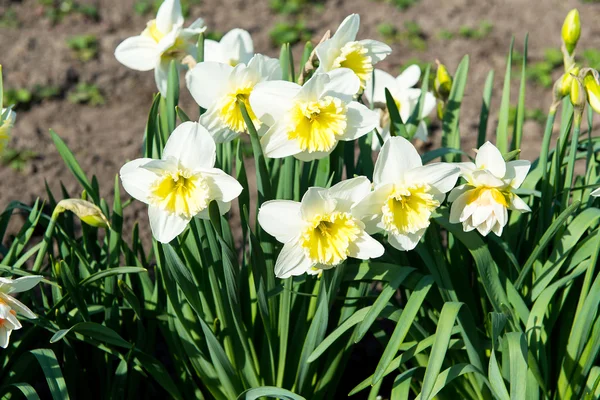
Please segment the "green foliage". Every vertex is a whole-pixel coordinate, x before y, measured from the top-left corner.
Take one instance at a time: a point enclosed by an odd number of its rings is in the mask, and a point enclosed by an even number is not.
[[[269,35],[273,44],[277,46],[280,46],[286,43],[294,44],[303,41],[308,41],[311,37],[311,31],[308,29],[303,21],[297,21],[295,22],[279,22],[270,30]]]
[[[37,158],[39,154],[35,151],[24,149],[26,150],[19,150],[10,148],[6,148],[3,153],[1,157],[2,164],[9,167],[14,170],[20,172],[24,170],[30,160]]]
[[[37,0],[43,7],[45,16],[55,24],[59,23],[67,16],[73,14],[78,14],[90,19],[90,20],[97,21],[101,18],[97,6],[90,4],[85,4],[72,0]]]
[[[96,58],[98,54],[99,48],[98,38],[94,35],[77,35],[67,39],[67,45],[72,51],[75,57],[82,62],[86,62]]]
[[[6,8],[0,11],[0,28],[9,28],[14,29],[20,27],[20,22],[16,13],[14,9],[10,7],[6,7]]]
[[[62,96],[62,90],[56,86],[47,86],[35,85],[32,89],[22,88],[6,88],[4,91],[4,104],[9,105],[14,105],[14,110],[16,111],[29,109],[33,105],[43,101],[55,98]]]
[[[315,9],[315,11],[318,11],[324,7],[324,0],[270,0],[269,3],[270,8],[275,12],[281,14],[290,15],[299,14],[305,11],[310,7]]]
[[[162,0],[136,0],[133,6],[133,9],[135,13],[141,16],[145,16],[151,14],[156,14],[159,8],[162,3]],[[182,12],[183,16],[188,18],[190,11],[190,6],[201,4],[201,0],[181,0]]]
[[[489,21],[485,20],[480,22],[478,27],[473,27],[465,25],[460,27],[458,31],[454,32],[444,29],[440,30],[438,33],[438,37],[443,40],[450,40],[456,37],[461,37],[461,38],[477,40],[483,39],[489,35],[493,29],[493,24]]]
[[[415,21],[406,21],[404,24],[404,30],[399,30],[395,25],[388,23],[382,23],[377,26],[377,30],[384,40],[391,43],[397,42],[404,43],[416,50],[423,51],[427,48],[426,36],[420,25]]]
[[[544,50],[544,57],[542,61],[531,63],[527,71],[527,76],[528,80],[541,86],[549,89],[554,83],[552,75],[553,71],[554,71],[563,65],[563,56],[559,49],[549,48]],[[518,56],[514,59],[517,64],[521,62],[521,57]]]
[[[401,10],[405,10],[413,6],[418,3],[419,0],[384,0],[388,3],[393,5],[399,9]]]
[[[88,104],[91,106],[97,106],[105,104],[105,100],[99,88],[95,84],[83,83],[79,83],[73,90],[69,92],[67,97],[68,101],[74,104]]]

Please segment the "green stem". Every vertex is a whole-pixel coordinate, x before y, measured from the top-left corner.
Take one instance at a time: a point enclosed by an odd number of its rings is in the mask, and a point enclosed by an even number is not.
[[[542,171],[541,186],[541,194],[542,192],[540,211],[538,219],[537,237],[540,237],[543,233],[547,225],[546,222],[546,217],[550,209],[551,196],[549,192],[551,188],[548,167],[548,159],[550,144],[557,108],[559,103],[553,103],[549,109],[539,160],[539,167]]]
[[[573,135],[572,133],[570,150],[564,187],[562,202],[563,208],[567,206],[570,196],[573,183],[574,169],[575,165],[578,141],[580,133],[580,129],[582,118],[582,112],[575,111],[574,118]]]
[[[58,217],[63,210],[56,207],[53,212],[48,226],[45,232],[42,245],[39,250],[32,268],[32,272],[39,272],[41,268],[45,255],[52,240],[52,236],[55,228]]]

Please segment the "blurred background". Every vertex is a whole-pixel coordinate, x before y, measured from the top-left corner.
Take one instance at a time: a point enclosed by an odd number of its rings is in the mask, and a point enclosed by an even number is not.
[[[79,189],[52,144],[47,130],[53,129],[64,139],[88,174],[97,176],[103,197],[111,198],[114,177],[126,161],[140,156],[143,132],[155,87],[153,73],[132,71],[116,62],[112,52],[121,40],[143,31],[147,20],[153,19],[160,0],[0,0],[0,63],[4,68],[5,104],[14,103],[18,118],[0,168],[0,208],[12,200],[31,202],[38,196],[45,197],[45,184],[58,195],[62,183],[72,196],[79,196]],[[254,39],[255,51],[277,57],[282,43],[291,41],[298,61],[305,42],[311,39],[315,45],[327,29],[335,30],[344,17],[351,13],[359,13],[362,17],[359,39],[370,38],[387,42],[393,49],[392,55],[376,66],[396,75],[408,65],[433,63],[439,58],[453,74],[463,54],[471,55],[471,64],[460,124],[465,150],[475,146],[483,86],[489,70],[495,70],[492,110],[498,110],[506,65],[506,57],[513,34],[515,39],[513,97],[516,103],[525,34],[529,33],[529,71],[527,75],[526,120],[523,143],[523,158],[534,160],[539,154],[545,114],[550,104],[552,83],[562,74],[562,57],[559,50],[561,25],[568,11],[576,6],[581,12],[582,34],[578,47],[578,61],[600,69],[600,4],[598,0],[370,0],[321,1],[300,0],[182,0],[188,24],[199,16],[205,19],[209,37],[217,39],[235,26],[248,30]],[[197,109],[186,90],[182,88],[182,108],[192,117],[198,117]],[[433,112],[429,119],[432,145],[439,142],[439,123]],[[487,137],[493,140],[497,114],[492,111]],[[146,213],[142,206],[134,214]]]

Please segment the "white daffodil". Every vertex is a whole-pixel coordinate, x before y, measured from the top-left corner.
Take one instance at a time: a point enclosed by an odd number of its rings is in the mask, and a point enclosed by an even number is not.
[[[248,64],[254,55],[254,50],[252,38],[248,32],[242,29],[236,28],[226,33],[219,42],[208,39],[204,41],[204,61],[213,61],[235,66],[241,63]]]
[[[1,109],[0,118],[0,151],[3,151],[10,139],[10,134],[16,120],[16,113],[9,108]]]
[[[256,116],[270,128],[261,140],[266,157],[280,158],[292,155],[298,159],[305,161],[323,158],[332,152],[340,140],[347,141],[356,139],[373,130],[378,125],[378,114],[352,99],[359,85],[359,79],[349,69],[339,69],[327,74],[316,74],[302,86],[290,82],[278,81],[264,82],[256,86],[250,97],[250,103]]]
[[[231,201],[239,196],[243,188],[235,179],[219,169],[214,168],[216,153],[216,144],[206,129],[196,122],[185,122],[175,129],[166,143],[161,160],[146,158],[137,159],[127,163],[120,170],[121,181],[126,191],[133,197],[149,205],[149,218],[153,235],[159,242],[168,243],[183,231],[193,216],[208,219],[208,206],[211,201],[216,201],[222,214],[229,210]]]
[[[131,37],[126,39],[118,45],[115,51],[115,56],[118,61],[129,68],[140,71],[147,71],[154,70],[157,87],[162,95],[166,96],[169,65],[171,60],[181,60],[185,55],[194,53],[194,47],[193,38],[206,29],[202,19],[198,19],[187,28],[183,28],[183,18],[180,0],[165,0],[161,5],[155,19],[148,22],[146,28],[140,35]]]
[[[454,165],[446,163],[436,163],[423,166],[421,158],[413,145],[403,137],[391,137],[384,144],[376,162],[374,172],[374,190],[353,207],[353,213],[366,223],[368,234],[383,231],[387,233],[389,243],[397,249],[406,251],[414,249],[430,224],[431,213],[445,200],[445,194],[453,188],[458,178],[460,169]]]
[[[366,177],[357,177],[339,183],[328,189],[313,187],[309,188],[300,202],[282,200],[266,201],[259,210],[258,220],[262,228],[284,245],[277,259],[274,271],[277,277],[286,278],[306,273],[313,274],[339,265],[349,257],[367,259],[380,257],[384,252],[383,246],[366,233],[364,224],[352,212],[352,206],[370,192],[371,185]]]
[[[246,126],[238,104],[238,99],[243,102],[256,128],[260,129],[260,122],[256,117],[249,102],[249,97],[256,85],[263,81],[281,78],[281,70],[279,60],[257,54],[246,64],[241,63],[233,67],[231,65],[217,62],[206,62],[200,63],[187,73],[186,78],[187,87],[197,103],[207,111],[200,117],[200,123],[208,129],[217,143],[227,142],[234,139],[241,133],[246,132]]]
[[[600,197],[600,188],[596,188],[598,189],[593,190],[590,194],[595,197]]]
[[[374,65],[391,53],[391,48],[387,45],[381,42],[373,40],[364,40],[356,41],[356,38],[360,23],[360,18],[358,14],[352,14],[344,19],[333,36],[316,47],[315,51],[319,60],[319,66],[316,72],[327,72],[342,68],[347,68],[353,71],[356,76],[360,79],[360,86],[356,93],[361,89],[365,88],[366,82],[370,80]]]
[[[530,168],[530,162],[525,160],[518,160],[505,162],[499,150],[491,142],[486,142],[477,152],[475,163],[461,163],[455,164],[461,168],[461,175],[468,183],[456,187],[449,195],[448,200],[452,203],[450,217],[450,223],[462,223],[464,231],[470,231],[476,229],[485,236],[491,231],[500,236],[508,220],[508,209],[524,212],[531,211],[529,207],[513,190],[521,186]]]
[[[411,65],[396,78],[384,71],[377,69],[374,72],[374,81],[368,80],[364,94],[368,102],[378,108],[385,110],[386,104],[385,89],[387,88],[392,96],[399,111],[400,117],[405,124],[416,109],[422,90],[414,87],[420,79],[421,71],[418,65]],[[427,92],[424,98],[424,102],[421,115],[419,119],[426,117],[435,109],[436,101],[433,93]],[[382,119],[386,121],[379,130],[384,141],[390,137],[390,128],[389,117],[386,113],[382,113]],[[423,120],[418,125],[414,138],[425,141],[427,138],[427,126]],[[379,150],[380,146],[379,141],[374,138],[372,145],[374,151]]]
[[[20,329],[22,326],[16,317],[18,313],[33,320],[38,317],[26,306],[10,295],[16,293],[23,292],[31,289],[39,283],[43,277],[36,275],[18,278],[14,280],[9,278],[0,278],[0,347],[7,348],[12,331]]]

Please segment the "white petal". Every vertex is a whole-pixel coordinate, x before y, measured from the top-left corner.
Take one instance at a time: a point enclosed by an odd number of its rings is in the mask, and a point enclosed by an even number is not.
[[[428,137],[428,132],[427,125],[424,120],[420,121],[417,127],[417,129],[413,137],[415,139],[417,139],[423,141],[427,141]]]
[[[402,251],[408,251],[412,250],[416,247],[427,228],[419,230],[415,233],[411,233],[395,235],[388,235],[388,242],[395,248]]]
[[[385,89],[387,88],[392,94],[396,92],[400,91],[397,80],[391,74],[379,69],[374,69],[374,83],[371,79],[367,81],[364,93],[365,97],[370,104],[386,104]]]
[[[175,214],[169,213],[161,209],[154,206],[150,206],[148,211],[151,229],[154,237],[156,240],[162,243],[168,243],[185,230],[189,220]]]
[[[19,301],[11,296],[7,295],[3,293],[0,293],[0,298],[12,309],[16,312],[28,318],[33,319],[37,318],[37,315],[30,310],[29,308]]]
[[[157,50],[157,43],[152,39],[145,36],[135,36],[126,39],[118,45],[115,51],[115,57],[119,62],[129,68],[140,71],[149,71],[155,68],[159,57],[159,53]]]
[[[390,53],[391,55],[392,49],[388,45],[382,42],[376,41],[377,40],[366,39],[358,42],[365,47],[367,51],[367,55],[371,57],[372,64],[374,65],[378,62],[386,58]]]
[[[157,44],[157,51],[162,55],[170,50],[174,47],[181,35],[182,31],[182,26],[175,26],[172,30],[165,35]],[[170,57],[165,57],[168,58]]]
[[[179,0],[165,0],[161,5],[157,13],[156,22],[156,28],[165,35],[172,30],[174,25],[182,25],[184,21],[182,13],[181,5]]]
[[[301,275],[307,272],[313,265],[312,261],[307,256],[303,249],[298,242],[298,239],[294,239],[285,243],[276,261],[274,269],[276,277],[284,279],[293,276]]]
[[[0,326],[0,347],[5,349],[8,347],[10,335],[11,331],[6,329],[4,326]]]
[[[253,42],[249,33],[242,29],[236,28],[226,33],[222,38],[220,42],[222,49],[226,56],[228,56],[230,61],[247,64],[253,56],[254,54]]]
[[[230,141],[238,137],[239,133],[230,129],[223,122],[219,116],[219,111],[216,105],[207,110],[201,117],[199,121],[201,125],[205,127],[216,143],[225,143]]]
[[[281,158],[297,154],[302,151],[299,146],[297,140],[290,140],[288,137],[287,123],[284,118],[276,122],[261,139],[261,143],[265,156],[271,158]]]
[[[344,19],[331,39],[334,43],[341,44],[340,48],[344,43],[355,41],[358,31],[360,23],[360,16],[357,14],[352,14]]]
[[[462,222],[461,220],[461,216],[464,210],[467,205],[468,195],[469,195],[468,191],[462,193],[457,197],[453,200],[450,212],[449,221],[451,223],[458,223]],[[450,194],[449,199],[454,195],[454,189]]]
[[[5,293],[17,293],[26,291],[31,289],[37,285],[43,278],[43,276],[37,275],[33,275],[29,276],[26,276],[18,278],[12,281],[12,283],[9,288]],[[4,292],[5,287],[2,287]]]
[[[147,158],[140,158],[127,163],[120,169],[120,176],[122,184],[127,193],[134,198],[145,203],[148,203],[148,195],[150,190],[150,186],[156,181],[157,175],[151,171],[140,167],[155,160]]]
[[[258,221],[261,227],[270,235],[276,238],[279,242],[286,243],[299,235],[304,223],[301,216],[301,203],[287,200],[276,200],[263,203],[259,209],[258,214]]]
[[[466,184],[463,184],[453,188],[448,197],[448,201],[451,202],[455,201],[458,197],[467,191],[472,189],[472,187]]]
[[[319,60],[319,66],[315,72],[315,74],[324,73],[328,72],[332,70],[332,66],[335,60],[340,54],[343,44],[339,45],[330,39],[318,45],[314,50]]]
[[[594,190],[589,194],[595,197],[599,197],[600,195],[600,188],[598,188]]]
[[[345,212],[350,212],[351,207],[367,196],[371,190],[371,183],[364,175],[350,179],[348,179],[338,183],[325,191],[327,197],[335,199],[337,203],[336,209]]]
[[[477,207],[476,207],[471,217],[473,225],[477,226],[481,224],[486,221],[493,212],[493,207],[491,204],[487,206],[483,206],[481,205]]]
[[[379,122],[379,115],[376,111],[371,110],[364,105],[354,101],[347,104],[347,127],[343,135],[338,139],[345,141],[355,140],[370,132],[378,126]]]
[[[478,170],[474,171],[471,175],[473,182],[475,182],[477,186],[498,187],[506,186],[505,185],[504,181],[496,176],[490,171],[486,169],[487,170]]]
[[[384,254],[385,250],[382,244],[368,234],[363,230],[359,235],[357,239],[349,245],[348,250],[348,255],[351,257],[363,260],[380,257]]]
[[[449,163],[435,163],[415,168],[409,171],[405,175],[405,181],[408,183],[412,183],[416,184],[421,183],[425,183],[430,185],[436,189],[439,193],[447,193],[454,187],[459,177],[460,169]]]
[[[388,183],[395,183],[402,182],[405,173],[414,168],[422,166],[421,158],[413,145],[407,139],[399,137],[391,137],[385,142],[379,155],[375,165],[373,177],[376,188],[381,184]]]
[[[168,82],[168,77],[170,66],[170,60],[167,58],[161,58],[154,70],[155,80],[156,85],[158,89],[162,96],[166,98],[167,94]]]
[[[511,210],[516,210],[522,212],[531,212],[530,208],[525,201],[515,194],[514,196],[512,196],[511,202],[509,206]]]
[[[211,169],[201,171],[203,177],[207,179],[210,187],[211,199],[218,200],[224,202],[229,202],[235,199],[239,196],[243,189],[240,183],[236,179],[217,168],[213,168]]]
[[[301,203],[301,209],[302,219],[306,221],[310,221],[317,215],[323,215],[331,213],[335,209],[336,201],[326,197],[326,189],[317,187],[309,187],[303,197]]]
[[[187,39],[191,39],[203,32],[205,32],[207,28],[205,25],[204,20],[201,18],[197,18],[191,25],[186,28],[182,29],[181,36]]]
[[[338,68],[326,73],[329,77],[329,82],[325,83],[324,90],[320,97],[329,96],[336,97],[347,103],[352,102],[354,95],[360,90],[360,80],[354,72],[347,68]]]
[[[528,160],[514,160],[506,163],[506,171],[505,180],[510,180],[510,186],[514,188],[519,188],[525,179],[530,168],[531,164]]]
[[[225,64],[229,65],[229,61],[223,51],[221,44],[217,41],[206,39],[204,42],[204,62],[216,62]]]
[[[293,104],[292,100],[300,90],[301,86],[292,82],[282,81],[266,81],[257,84],[252,91],[249,98],[250,104],[253,111],[259,120],[270,126],[274,125],[278,121],[282,119],[286,112],[291,108]]]
[[[393,190],[393,184],[389,184],[380,187],[369,193],[352,207],[352,214],[357,218],[362,220],[376,215],[380,215],[385,202]],[[371,233],[368,229],[367,231]]]
[[[216,157],[216,146],[214,141],[205,127],[195,122],[189,121],[181,124],[173,131],[167,142],[163,151],[163,160],[172,157],[179,161],[182,166],[193,171],[204,168],[213,168]]]
[[[412,87],[416,85],[420,78],[421,74],[421,70],[419,66],[415,64],[408,67],[395,79],[399,90],[404,90]]]
[[[319,100],[322,95],[325,91],[326,86],[330,79],[329,75],[324,73],[315,73],[301,88],[298,92],[295,97],[297,100],[306,101],[315,101]]]
[[[234,68],[229,65],[216,62],[203,62],[198,64],[186,74],[186,83],[189,90],[197,104],[206,109],[208,109],[216,103],[228,86],[230,75]]]
[[[425,95],[423,109],[422,107],[422,112],[420,118],[424,118],[428,116],[436,107],[436,101],[435,97],[431,92],[427,92]]]
[[[213,200],[217,203],[220,215],[223,215],[228,212],[231,208],[231,202],[223,202],[219,200]],[[210,220],[209,208],[207,207],[206,207],[193,217],[206,220]]]
[[[280,60],[265,56],[261,54],[256,54],[251,59],[248,64],[248,68],[252,70],[256,71],[257,75],[263,80],[276,80],[281,79],[282,75]]]
[[[503,178],[506,173],[506,164],[500,152],[493,144],[488,141],[485,143],[478,149],[475,161],[477,168],[481,169],[485,169],[489,170],[492,174],[498,178]]]

